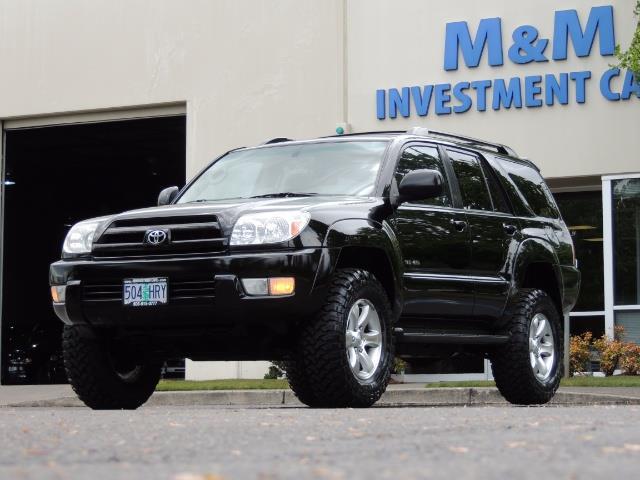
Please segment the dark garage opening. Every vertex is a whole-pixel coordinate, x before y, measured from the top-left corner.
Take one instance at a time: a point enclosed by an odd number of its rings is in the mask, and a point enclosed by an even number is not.
[[[80,220],[130,209],[156,205],[158,192],[166,186],[183,185],[185,181],[186,117],[175,116],[7,130],[5,134],[3,272],[2,319],[2,383],[45,383],[65,381],[60,355],[61,323],[52,311],[48,282],[48,268],[50,263],[59,259],[62,243],[70,226]]]

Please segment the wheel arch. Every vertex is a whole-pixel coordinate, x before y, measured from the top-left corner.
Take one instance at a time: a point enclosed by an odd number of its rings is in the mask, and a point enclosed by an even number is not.
[[[337,222],[330,226],[326,236],[324,244],[330,251],[334,252],[330,270],[326,272],[327,278],[340,268],[362,268],[374,274],[386,291],[395,317],[399,315],[402,308],[403,297],[402,280],[402,262],[398,240],[390,226],[385,222],[381,223],[363,219],[350,219]]]
[[[513,283],[516,290],[527,288],[533,288],[543,290],[550,296],[558,311],[562,316],[563,308],[562,274],[558,265],[558,260],[554,250],[548,243],[538,239],[529,239],[521,244],[514,265]]]

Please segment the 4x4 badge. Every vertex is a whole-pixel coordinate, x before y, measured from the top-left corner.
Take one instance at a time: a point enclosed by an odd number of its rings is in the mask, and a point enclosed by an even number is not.
[[[149,230],[145,233],[144,242],[149,245],[157,246],[161,245],[167,242],[168,238],[168,233],[164,230]]]

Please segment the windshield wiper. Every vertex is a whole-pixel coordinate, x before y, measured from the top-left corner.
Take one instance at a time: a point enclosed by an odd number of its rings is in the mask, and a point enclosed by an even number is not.
[[[252,196],[246,198],[278,198],[295,197],[299,197],[314,196],[319,195],[318,193],[308,192],[280,192],[276,193],[271,193],[259,195]]]

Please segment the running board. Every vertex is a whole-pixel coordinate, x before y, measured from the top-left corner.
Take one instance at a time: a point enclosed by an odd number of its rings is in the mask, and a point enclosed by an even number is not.
[[[454,344],[477,345],[500,345],[506,343],[509,339],[508,335],[452,333],[430,333],[404,332],[402,328],[397,328],[393,331],[396,335],[396,340],[401,343],[436,344]]]

